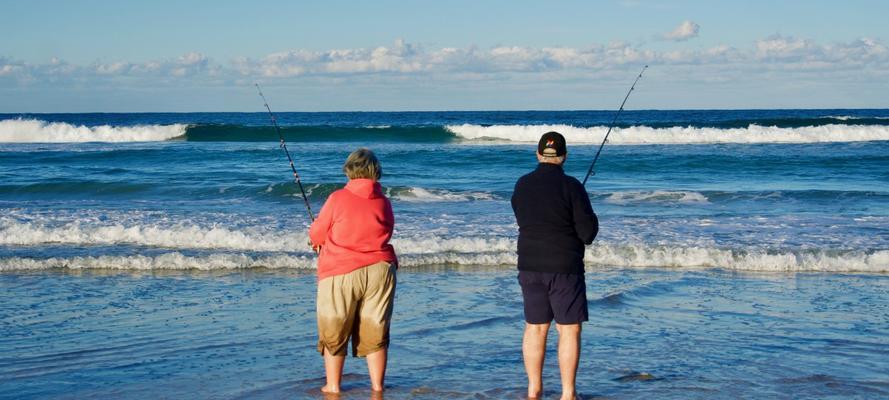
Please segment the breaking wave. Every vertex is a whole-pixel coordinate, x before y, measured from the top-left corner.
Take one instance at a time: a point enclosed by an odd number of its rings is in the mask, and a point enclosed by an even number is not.
[[[852,125],[834,124],[789,128],[751,124],[745,128],[717,128],[682,126],[656,128],[645,126],[638,126],[615,128],[609,137],[609,143],[630,145],[637,144],[704,144],[727,143],[809,143],[832,142],[889,141],[889,126],[881,125]],[[468,140],[491,140],[513,142],[537,142],[541,134],[550,131],[557,131],[564,134],[569,143],[581,143],[596,144],[602,141],[607,131],[606,126],[578,127],[566,125],[501,125],[487,126],[468,124],[450,125],[445,128],[462,138]]]
[[[150,142],[176,140],[211,142],[262,142],[279,140],[275,130],[268,126],[249,126],[233,124],[186,124],[117,126],[105,125],[96,126],[74,125],[63,122],[50,122],[34,119],[18,119],[0,120],[0,143],[66,143],[89,142]],[[289,142],[337,142],[360,141],[391,142],[446,142],[456,139],[455,135],[447,131],[442,126],[394,126],[384,125],[355,127],[323,126],[283,126],[280,130]]]
[[[883,250],[874,252],[813,250],[763,251],[692,247],[668,247],[660,246],[597,244],[587,250],[587,269],[606,268],[636,268],[717,269],[757,272],[850,272],[889,273],[889,251]],[[315,257],[308,253],[280,253],[270,254],[222,253],[194,256],[175,251],[158,255],[136,255],[128,256],[108,255],[40,258],[24,257],[0,257],[0,271],[63,269],[170,270],[222,270],[260,268],[283,269],[315,269]],[[516,258],[512,251],[493,251],[483,249],[436,252],[431,251],[411,253],[404,248],[415,247],[404,241],[393,242],[399,251],[400,266],[405,267],[417,267],[443,265],[472,265],[514,267]]]
[[[96,249],[100,253],[102,246],[125,246],[129,255],[104,255],[37,257],[8,256],[0,258],[0,271],[64,268],[69,269],[111,269],[134,270],[173,269],[217,270],[251,268],[285,268],[310,269],[315,267],[315,258],[306,245],[307,238],[304,232],[284,233],[276,231],[246,228],[236,229],[216,226],[206,227],[189,225],[167,226],[127,226],[123,225],[91,226],[74,222],[58,226],[6,220],[0,229],[0,246],[61,246]],[[714,268],[743,271],[799,272],[804,271],[889,273],[889,250],[849,250],[797,248],[783,249],[730,248],[683,245],[656,245],[645,243],[620,243],[603,241],[586,248],[587,267],[652,268]],[[402,266],[464,265],[514,266],[516,262],[515,238],[485,236],[453,237],[430,235],[397,236],[392,242],[398,252]]]
[[[567,125],[489,125],[463,124],[442,126],[394,126],[386,125],[353,127],[331,126],[284,126],[281,130],[288,141],[299,142],[423,142],[436,143],[459,142],[536,142],[542,133],[553,130],[563,133],[570,143],[600,143],[607,130],[605,126],[582,127]],[[217,124],[186,124],[117,126],[105,125],[96,126],[74,125],[63,122],[50,122],[34,119],[0,119],[0,143],[64,143],[87,142],[148,142],[173,140],[250,142],[279,140],[276,133],[271,127]],[[889,124],[860,124],[830,123],[810,126],[787,126],[751,124],[741,127],[664,126],[626,126],[614,128],[608,140],[614,144],[703,144],[726,143],[809,143],[832,142],[889,141]],[[835,122],[859,122],[851,119],[829,119]]]
[[[10,246],[63,245],[93,246],[102,245],[130,245],[182,249],[219,249],[249,251],[289,251],[305,247],[308,238],[305,233],[288,234],[249,228],[235,229],[217,226],[206,227],[188,224],[168,226],[111,224],[98,226],[86,223],[73,222],[58,226],[28,222],[0,221],[0,245]]]
[[[186,134],[188,124],[156,125],[114,126],[106,125],[94,126],[74,125],[62,122],[49,122],[31,119],[9,119],[0,121],[0,142],[13,143],[61,143],[84,142],[141,142],[162,141],[180,137]]]

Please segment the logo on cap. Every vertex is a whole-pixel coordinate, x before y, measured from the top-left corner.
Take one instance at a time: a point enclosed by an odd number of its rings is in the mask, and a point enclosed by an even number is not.
[[[537,149],[539,154],[545,157],[558,157],[566,154],[565,141],[563,136],[557,132],[552,131],[543,134],[538,142]]]

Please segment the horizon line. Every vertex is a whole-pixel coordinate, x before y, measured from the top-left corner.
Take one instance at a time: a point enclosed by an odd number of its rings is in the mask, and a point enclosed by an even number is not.
[[[420,110],[326,110],[304,111],[286,111],[276,110],[275,113],[303,113],[307,114],[318,113],[423,113],[452,112],[456,113],[467,112],[615,112],[619,110],[615,109],[446,109],[436,110],[432,109]],[[876,111],[889,110],[889,107],[870,107],[800,108],[779,107],[781,108],[679,108],[675,109],[663,108],[628,109],[624,107],[624,112],[644,112],[655,111],[659,112],[670,111],[816,111],[839,110]],[[200,114],[223,113],[241,113],[246,114],[259,113],[264,114],[268,111],[260,110],[254,111],[75,111],[61,111],[57,112],[47,111],[10,111],[0,111],[0,115],[31,114],[35,115],[40,114]]]

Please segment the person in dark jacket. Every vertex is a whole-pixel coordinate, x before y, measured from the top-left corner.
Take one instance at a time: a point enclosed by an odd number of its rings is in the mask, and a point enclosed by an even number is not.
[[[523,357],[528,379],[528,398],[537,398],[543,396],[542,373],[547,336],[551,322],[555,320],[558,333],[558,356],[562,386],[562,399],[575,399],[575,381],[580,349],[581,323],[588,320],[588,314],[583,262],[585,246],[591,244],[598,232],[598,220],[585,189],[578,180],[565,174],[562,168],[567,156],[565,138],[557,132],[548,132],[541,137],[537,151],[538,166],[534,171],[521,177],[516,183],[511,202],[519,229],[518,246],[518,280],[522,290],[526,323],[523,340]]]

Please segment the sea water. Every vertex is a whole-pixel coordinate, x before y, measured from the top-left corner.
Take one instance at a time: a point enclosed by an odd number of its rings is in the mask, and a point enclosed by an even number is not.
[[[241,397],[309,396],[320,385],[321,361],[314,352],[314,256],[306,244],[309,219],[274,131],[263,113],[133,114],[0,114],[0,327],[0,397],[168,396]],[[630,111],[622,115],[587,186],[602,227],[599,237],[586,253],[591,311],[578,380],[582,394],[609,397],[865,396],[889,396],[889,290],[889,110],[738,110],[734,111]],[[535,167],[535,139],[550,129],[564,133],[570,145],[566,173],[582,179],[614,114],[609,111],[519,112],[281,113],[277,117],[316,214],[328,194],[345,184],[341,163],[357,147],[373,148],[384,166],[382,183],[397,216],[394,243],[402,266],[394,323],[389,397],[520,397],[524,380],[520,356],[521,306],[514,270],[516,228],[509,201],[515,180]],[[347,387],[355,397],[367,396],[363,366],[347,362]],[[547,392],[558,393],[554,353],[548,360]]]

